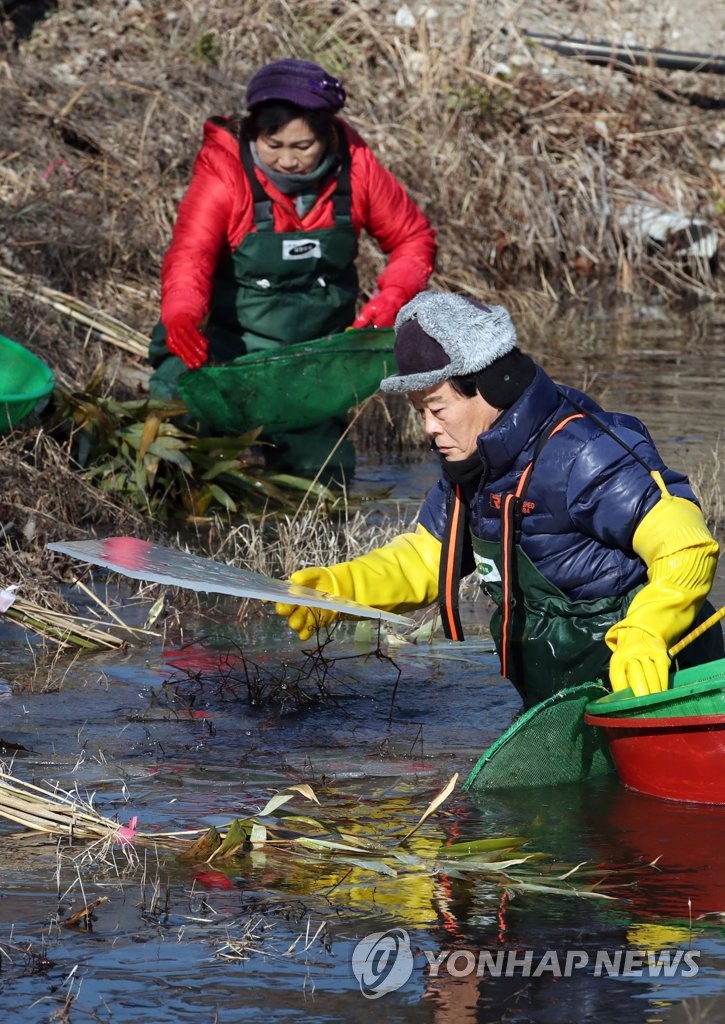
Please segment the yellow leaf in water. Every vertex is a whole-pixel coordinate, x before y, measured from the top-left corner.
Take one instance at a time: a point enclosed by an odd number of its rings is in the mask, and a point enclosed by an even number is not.
[[[299,793],[306,798],[319,804],[320,802],[309,784],[300,784],[298,785],[294,785],[287,787],[288,791],[298,792]]]
[[[454,789],[460,773],[455,773],[441,792],[437,795],[423,814],[417,823],[402,839],[401,843],[406,841],[424,822],[448,797]]]

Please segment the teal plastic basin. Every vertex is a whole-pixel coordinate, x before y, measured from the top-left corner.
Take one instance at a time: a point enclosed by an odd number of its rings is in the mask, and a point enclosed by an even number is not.
[[[587,705],[586,712],[592,715],[625,718],[641,718],[645,717],[666,719],[687,716],[698,716],[725,715],[725,658],[675,672],[668,690],[636,698],[629,688],[609,694]]]
[[[0,335],[0,433],[7,433],[15,427],[36,408],[39,402],[50,395],[55,385],[54,375],[48,366],[39,358],[20,344]]]

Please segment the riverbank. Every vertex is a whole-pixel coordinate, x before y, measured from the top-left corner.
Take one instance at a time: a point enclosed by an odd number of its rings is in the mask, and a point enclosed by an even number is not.
[[[630,210],[640,206],[705,221],[722,238],[725,229],[724,130],[721,76],[588,64],[531,41],[528,31],[606,38],[622,44],[694,46],[693,26],[712,27],[708,48],[718,41],[712,19],[676,18],[670,9],[647,22],[640,4],[580,4],[552,12],[537,3],[406,5],[375,0],[344,5],[309,0],[293,5],[212,0],[192,8],[180,4],[61,2],[27,37],[7,44],[3,65],[7,100],[0,115],[6,147],[0,167],[0,191],[8,212],[0,238],[5,268],[87,301],[146,335],[157,315],[159,266],[207,116],[238,111],[245,82],[258,63],[289,53],[315,58],[344,78],[349,98],[345,113],[390,168],[404,181],[439,231],[440,255],[436,284],[477,294],[498,293],[519,309],[548,307],[562,299],[585,302],[595,294],[617,302],[654,295],[665,301],[724,297],[725,285],[708,258],[684,255],[685,239],[671,237],[654,244]],[[362,285],[370,290],[381,257],[365,246]]]
[[[693,304],[714,306],[725,298],[725,280],[714,259],[691,252],[693,238],[675,232],[656,243],[631,214],[635,208],[702,220],[720,243],[725,235],[724,148],[721,77],[656,69],[593,66],[530,41],[528,31],[614,39],[628,45],[715,49],[714,6],[700,18],[671,5],[651,19],[642,4],[581,3],[573,5],[459,3],[439,6],[370,0],[341,5],[322,0],[295,3],[208,0],[201,4],[60,0],[22,36],[6,20],[0,60],[6,99],[0,112],[4,150],[0,159],[0,193],[6,212],[0,231],[2,333],[21,341],[47,360],[65,388],[131,399],[145,396],[148,373],[142,345],[158,315],[159,267],[208,115],[238,111],[246,80],[259,63],[290,53],[318,60],[344,79],[349,98],[345,114],[410,190],[438,230],[439,261],[432,285],[509,305],[533,353],[564,361],[576,384],[604,378],[561,336],[578,337],[570,325],[617,316],[626,322],[661,317]],[[0,496],[0,523],[15,525],[11,541],[4,540],[2,575],[21,561],[29,573],[42,567],[44,544],[63,523],[92,532],[100,528],[152,533],[152,523],[81,477],[66,446],[39,431],[3,441],[5,485]],[[384,258],[363,238],[360,264],[363,290],[369,293]],[[383,405],[358,430],[385,440]],[[101,315],[117,318],[114,338],[100,330]]]

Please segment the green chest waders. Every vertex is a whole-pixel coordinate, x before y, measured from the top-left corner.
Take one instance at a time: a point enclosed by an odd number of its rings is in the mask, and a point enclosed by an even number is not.
[[[248,144],[240,145],[240,154],[253,196],[255,231],[248,233],[233,254],[221,263],[215,274],[208,318],[203,331],[209,342],[210,361],[222,364],[248,352],[270,350],[340,332],[352,323],[359,285],[354,262],[357,252],[357,240],[351,220],[350,152],[343,134],[339,132],[341,164],[333,197],[334,227],[312,231],[274,232],[273,203],[257,179]],[[339,440],[346,421],[338,417],[303,430],[263,436],[275,447],[265,449],[266,464],[278,471],[313,476]],[[162,324],[156,326],[149,352],[151,363],[158,367],[148,386],[153,397],[172,398],[178,395],[176,381],[187,370],[182,361],[167,352]],[[329,470],[349,476],[354,472],[354,449],[348,440],[338,447]]]
[[[334,226],[316,231],[274,232],[273,203],[256,176],[248,144],[240,145],[240,157],[252,192],[255,230],[248,233],[234,252],[220,264],[214,275],[209,312],[203,331],[208,340],[210,362],[224,363],[246,353],[314,339],[344,330],[353,321],[359,284],[354,261],[357,254],[357,240],[351,221],[350,154],[344,135],[340,133],[341,164],[333,196]],[[164,325],[156,324],[148,353],[159,387],[158,397],[173,397],[175,381],[186,369],[181,360],[170,354],[166,346]]]
[[[610,655],[603,638],[609,627],[623,617],[633,595],[607,597],[591,601],[572,601],[542,575],[521,548],[519,541],[521,518],[526,508],[525,493],[538,455],[547,439],[573,417],[566,417],[542,438],[532,460],[523,472],[515,492],[501,497],[501,542],[483,541],[471,534],[474,556],[483,587],[496,606],[491,622],[491,630],[501,661],[502,675],[512,681],[528,708],[562,689],[605,678]],[[460,532],[465,516],[460,490],[456,487],[443,550],[441,582],[443,621],[446,634],[454,639],[463,639],[453,595],[456,590],[454,546],[456,542],[454,524],[458,519]]]
[[[512,554],[516,565],[505,568],[500,545],[473,538],[474,557],[484,590],[496,606],[491,619],[491,631],[502,663],[502,675],[513,682],[527,707],[538,703],[562,689],[605,679],[611,653],[603,640],[607,630],[624,617],[632,595],[588,601],[572,601],[544,577],[517,544]]]
[[[341,166],[332,198],[335,226],[314,231],[274,232],[272,204],[255,175],[249,147],[243,144],[239,151],[253,194],[256,231],[247,235],[230,259],[219,267],[214,284],[207,331],[214,359],[224,361],[246,352],[268,350],[341,332],[353,322],[359,283],[354,262],[357,252],[357,240],[351,221],[350,156],[344,136],[340,133]],[[274,446],[264,450],[267,464],[278,471],[313,476],[338,443],[345,426],[344,417],[329,419],[309,428],[266,435],[262,438]],[[352,476],[355,461],[353,445],[347,440],[338,446],[327,468],[332,475]]]

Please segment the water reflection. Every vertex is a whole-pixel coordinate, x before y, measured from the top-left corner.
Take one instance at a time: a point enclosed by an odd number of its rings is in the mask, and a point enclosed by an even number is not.
[[[49,1020],[72,970],[83,983],[78,1013],[128,1024],[144,1018],[165,1024],[214,1020],[231,1024],[254,1013],[282,1020],[361,1021],[378,1012],[388,1020],[447,1024],[568,1021],[681,1022],[722,1016],[725,890],[723,863],[725,809],[670,804],[627,792],[615,782],[531,792],[488,793],[477,803],[460,794],[426,824],[414,847],[422,856],[432,843],[480,836],[525,835],[528,850],[600,877],[613,901],[512,890],[490,875],[371,872],[362,865],[258,851],[231,867],[180,865],[162,853],[148,856],[144,878],[106,871],[81,873],[85,900],[109,895],[91,934],[72,933],[57,923],[58,883],[69,904],[80,901],[75,847],[58,853],[54,844],[7,836],[14,827],[0,825],[0,946],[30,944],[47,954],[52,966],[34,972],[30,958],[4,958],[4,994],[27,1024]],[[236,635],[203,640],[195,622],[162,645],[54,663],[35,662],[23,645],[5,647],[2,741],[19,748],[13,768],[24,777],[92,790],[103,810],[124,820],[137,813],[144,828],[200,827],[258,809],[271,792],[302,781],[312,784],[329,813],[367,831],[404,833],[454,770],[464,775],[519,709],[514,690],[498,678],[496,659],[480,643],[457,649],[395,649],[392,662],[361,653],[348,631],[327,654],[338,658],[324,700],[255,702],[248,683],[289,686],[289,672],[307,672],[298,643],[271,613]],[[670,463],[682,469],[698,463],[709,470],[708,486],[723,493],[723,460],[712,455],[720,435],[725,386],[725,324],[719,311],[678,320],[665,311],[642,322],[606,321],[552,323],[529,347],[559,379],[586,388],[607,405],[643,416]],[[431,976],[424,950],[435,958],[455,952],[585,951],[591,962],[566,978],[544,970],[537,976]],[[363,996],[350,964],[358,940],[391,927],[406,929],[416,952],[411,977],[373,1004]],[[595,975],[592,965],[600,949],[614,954],[649,949],[700,950],[698,976]],[[414,504],[436,475],[435,464],[429,459],[395,466],[366,464],[356,487],[389,483],[393,500]],[[217,950],[254,928],[247,961],[220,961]],[[284,951],[323,923],[330,942],[299,943],[293,956]],[[715,592],[718,603],[725,597],[722,569]],[[481,612],[467,609],[471,626]]]

